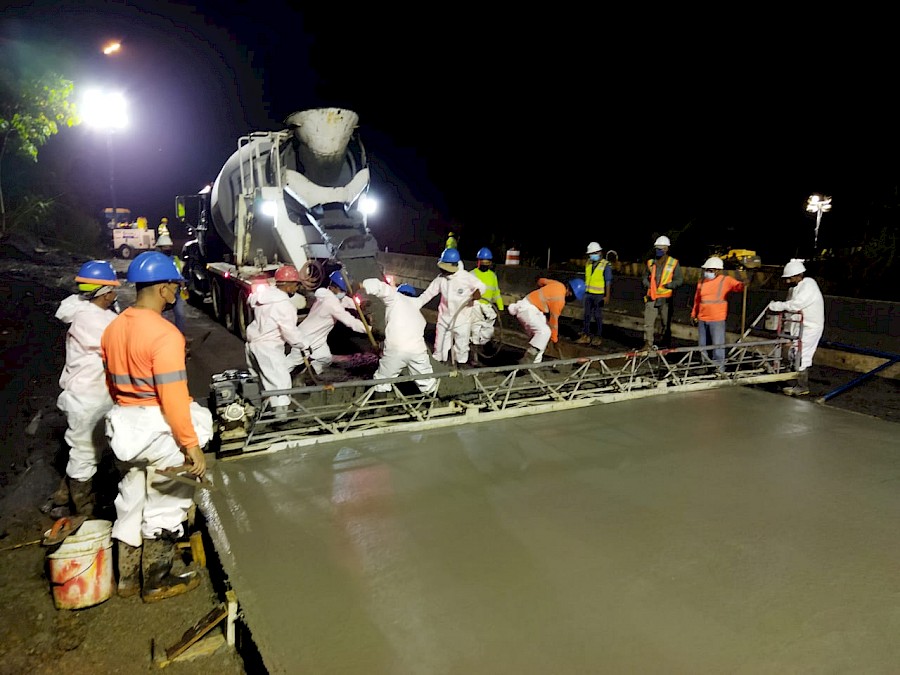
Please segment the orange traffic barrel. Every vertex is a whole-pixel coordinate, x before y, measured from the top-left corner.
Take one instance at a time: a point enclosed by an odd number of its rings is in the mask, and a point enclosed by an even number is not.
[[[520,250],[513,248],[507,249],[505,264],[509,266],[516,265],[520,265]]]

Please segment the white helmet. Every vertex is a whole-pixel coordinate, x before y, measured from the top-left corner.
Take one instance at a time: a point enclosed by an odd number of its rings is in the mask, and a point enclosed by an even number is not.
[[[599,253],[603,250],[598,242],[594,241],[595,242],[590,242],[587,248],[586,253],[588,254]]]
[[[654,243],[654,246],[671,246],[669,238],[665,236],[659,236]]]
[[[804,273],[806,270],[802,259],[792,259],[784,266],[783,278],[787,278]]]
[[[713,269],[724,270],[724,265],[722,259],[718,257],[713,256],[706,260],[702,267],[704,269]]]
[[[173,246],[173,242],[171,238],[168,234],[164,234],[158,238],[157,242],[157,246]]]

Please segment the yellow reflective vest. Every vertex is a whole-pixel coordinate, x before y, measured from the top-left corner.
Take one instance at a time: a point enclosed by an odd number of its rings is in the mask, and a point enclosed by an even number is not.
[[[481,294],[480,302],[496,305],[498,310],[503,311],[504,307],[499,287],[499,282],[495,272],[492,269],[482,270],[476,267],[472,272],[487,288],[485,292]]]
[[[585,293],[605,295],[605,269],[608,264],[608,260],[601,260],[597,263],[596,268],[593,267],[594,263],[590,261],[586,264],[585,271]]]

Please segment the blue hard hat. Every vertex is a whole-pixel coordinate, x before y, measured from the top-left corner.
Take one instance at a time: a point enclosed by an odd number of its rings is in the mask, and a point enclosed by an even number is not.
[[[159,251],[145,251],[137,256],[129,266],[127,273],[127,282],[137,283],[183,282],[184,278],[178,270],[174,262],[170,257]]]
[[[477,252],[476,259],[481,260],[493,260],[492,252],[487,247],[483,247]]]
[[[347,286],[342,274],[341,270],[336,270],[330,273],[329,278],[330,282],[339,288],[344,292],[347,292]]]
[[[415,288],[409,284],[404,283],[397,287],[398,292],[411,297],[416,297],[417,293]]]
[[[572,278],[568,283],[572,289],[575,296],[578,300],[582,300],[585,293],[585,281],[580,278]]]
[[[114,286],[121,285],[117,278],[115,271],[109,262],[101,260],[92,260],[83,264],[79,270],[75,278],[75,282],[90,284]]]
[[[461,258],[458,250],[454,248],[446,248],[442,253],[439,259],[440,263],[454,264],[458,264]]]

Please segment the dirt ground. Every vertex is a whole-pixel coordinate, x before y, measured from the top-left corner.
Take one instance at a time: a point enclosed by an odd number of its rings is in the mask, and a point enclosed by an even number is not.
[[[22,242],[5,241],[0,256],[0,301],[5,309],[0,316],[0,350],[2,365],[0,382],[0,569],[0,674],[143,673],[159,669],[153,655],[163,656],[188,630],[224,601],[224,590],[211,553],[208,568],[201,571],[202,585],[191,593],[146,605],[138,598],[121,599],[115,595],[101,604],[76,610],[57,610],[52,599],[46,556],[49,550],[36,543],[54,521],[39,510],[65,473],[65,416],[55,408],[59,374],[64,364],[65,326],[53,316],[60,301],[71,292],[74,273],[85,259],[54,251],[37,251]],[[195,655],[192,660],[172,662],[164,670],[170,673],[214,672],[225,675],[259,672],[248,667],[235,651],[222,643],[210,654]],[[116,473],[108,458],[99,471],[101,516],[112,520]],[[224,621],[211,631],[212,640],[203,645],[210,648],[222,641]],[[199,515],[194,528],[203,530]],[[183,562],[191,562],[187,552]]]
[[[202,571],[203,585],[191,593],[146,606],[140,599],[121,599],[115,596],[97,606],[71,611],[54,608],[46,566],[47,550],[37,542],[54,521],[39,510],[65,473],[66,449],[63,439],[66,418],[55,408],[59,374],[63,368],[65,326],[53,317],[59,302],[71,292],[74,273],[86,258],[48,249],[20,240],[3,242],[0,251],[0,299],[5,309],[0,315],[0,439],[0,593],[0,674],[9,673],[142,673],[157,669],[152,657],[177,643],[184,633],[223,601],[225,587],[209,544],[209,568]],[[876,377],[829,400],[826,404],[895,422],[900,421],[900,382]],[[172,663],[165,670],[171,674],[209,672],[225,675],[263,671],[249,637],[239,640],[239,653],[225,646],[189,661]],[[810,402],[858,378],[859,374],[814,366],[812,373]],[[604,332],[603,352],[614,353],[639,345],[641,337],[610,326]],[[110,460],[101,467],[101,501],[108,505],[104,515],[111,519],[116,475]],[[577,338],[579,326],[565,324],[560,328],[564,340]],[[195,529],[204,530],[199,519]]]

